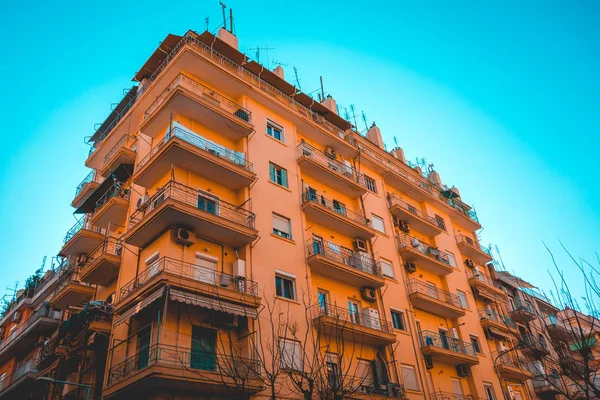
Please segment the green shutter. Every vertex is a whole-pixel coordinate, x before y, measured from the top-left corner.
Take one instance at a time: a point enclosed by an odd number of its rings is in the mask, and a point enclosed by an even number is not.
[[[287,188],[288,187],[287,172],[285,169],[281,169],[281,182],[282,186],[283,186]]]
[[[272,182],[276,182],[276,174],[274,165],[271,163],[269,164],[270,172],[270,179]]]

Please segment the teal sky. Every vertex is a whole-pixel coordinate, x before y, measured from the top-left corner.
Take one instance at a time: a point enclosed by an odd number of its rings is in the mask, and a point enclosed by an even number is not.
[[[458,187],[466,202],[474,205],[485,228],[481,235],[483,242],[496,244],[508,269],[548,290],[553,286],[547,272],[552,265],[542,240],[554,251],[573,288],[581,291],[582,281],[560,248],[559,239],[574,255],[595,263],[600,241],[599,137],[600,83],[600,4],[594,1],[495,1],[427,2],[305,1],[292,4],[282,1],[247,2],[227,0],[227,6],[232,7],[241,50],[255,59],[254,47],[272,47],[268,55],[263,50],[260,62],[283,62],[287,79],[293,82],[293,66],[297,68],[303,91],[311,92],[319,88],[319,75],[323,76],[325,89],[343,106],[353,105],[381,128],[388,148],[394,147],[394,136],[410,160],[423,157],[439,171],[444,182]],[[44,255],[56,255],[68,230],[75,222],[70,205],[77,185],[87,174],[84,164],[88,149],[83,137],[93,134],[94,124],[104,120],[136,72],[166,34],[206,29],[205,18],[209,16],[211,31],[222,21],[218,0],[173,2],[7,2],[0,11],[0,42],[4,56],[0,66],[3,94],[0,98],[3,137],[0,149],[0,219],[3,224],[0,294],[40,266]]]

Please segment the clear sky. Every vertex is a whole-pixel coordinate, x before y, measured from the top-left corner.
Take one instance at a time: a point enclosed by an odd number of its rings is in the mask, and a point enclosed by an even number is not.
[[[306,1],[302,2],[226,0],[227,6],[232,7],[241,50],[255,59],[254,46],[274,48],[261,53],[261,63],[279,61],[285,65],[286,76],[292,83],[295,65],[303,91],[310,92],[319,88],[319,75],[323,76],[325,89],[343,106],[352,105],[380,127],[389,149],[396,138],[410,160],[423,157],[435,165],[445,183],[458,186],[465,201],[474,205],[484,226],[482,242],[496,244],[508,269],[548,290],[553,286],[548,274],[551,260],[541,241],[545,241],[556,254],[573,287],[581,288],[581,281],[560,249],[559,240],[575,255],[594,262],[600,246],[599,132],[600,88],[600,4],[595,1],[462,1],[458,2],[382,1]],[[2,134],[0,150],[0,219],[2,223],[0,291],[23,280],[41,265],[43,255],[56,255],[66,232],[75,222],[70,206],[76,187],[87,173],[84,164],[88,149],[83,138],[93,133],[95,123],[102,122],[145,60],[168,33],[184,34],[187,29],[203,31],[209,16],[211,31],[221,22],[221,10],[217,0],[165,2],[83,1],[33,2],[5,2],[0,9],[0,41],[3,57],[0,63]]]

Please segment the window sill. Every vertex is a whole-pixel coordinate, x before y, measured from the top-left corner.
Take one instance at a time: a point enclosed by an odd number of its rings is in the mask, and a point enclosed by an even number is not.
[[[271,136],[266,133],[265,132],[265,137],[266,135],[269,139],[274,141],[285,147],[288,147],[285,141],[281,141]]]
[[[276,238],[287,242],[292,244],[296,244],[296,242],[294,240],[282,237],[282,236],[277,235],[273,233],[271,233],[271,237],[272,236]]]
[[[273,185],[277,187],[287,191],[291,193],[291,190],[290,189],[286,187],[276,183],[270,180],[268,182]]]
[[[420,390],[410,389],[406,389],[405,387],[405,391],[409,393],[420,394],[422,394],[422,391]]]
[[[291,303],[298,305],[302,305],[301,304],[298,300],[290,299],[280,296],[274,295],[276,296],[274,296],[276,300],[280,300]]]
[[[395,328],[393,328],[393,329],[396,334],[400,334],[408,336],[411,336],[409,332],[408,331]]]

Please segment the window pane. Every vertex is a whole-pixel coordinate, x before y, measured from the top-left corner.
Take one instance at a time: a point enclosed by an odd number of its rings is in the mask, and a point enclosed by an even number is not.
[[[273,214],[273,233],[280,236],[287,238],[291,238],[291,225],[289,219],[275,214]]]
[[[383,275],[389,277],[394,278],[395,274],[394,276],[393,266],[392,263],[389,262],[384,260],[380,260],[381,267]]]
[[[404,384],[406,389],[418,391],[419,387],[415,369],[413,366],[402,365],[402,373]]]
[[[385,231],[384,222],[382,218],[372,214],[372,225],[375,230],[385,233]]]
[[[403,313],[396,311],[392,311],[392,318],[393,328],[401,330],[405,330],[404,317]]]

